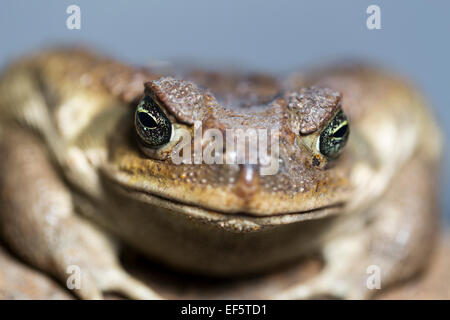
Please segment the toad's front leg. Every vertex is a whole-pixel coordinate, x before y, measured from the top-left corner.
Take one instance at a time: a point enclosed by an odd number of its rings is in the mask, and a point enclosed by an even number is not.
[[[115,248],[111,240],[100,230],[89,222],[75,214],[70,193],[55,171],[40,140],[31,133],[19,128],[5,129],[0,144],[0,183],[1,187],[0,202],[0,232],[6,243],[20,256],[29,263],[43,271],[51,274],[65,284],[74,270],[81,270],[81,288],[73,290],[76,295],[85,299],[97,299],[102,297],[104,291],[115,291],[131,298],[146,299],[156,299],[158,295],[125,272],[119,264]]]
[[[272,297],[280,299],[304,299],[322,297],[331,297],[349,299],[369,298],[377,291],[379,283],[381,290],[396,282],[407,279],[424,267],[429,259],[436,236],[436,184],[434,180],[435,166],[419,159],[415,159],[410,162],[399,175],[385,196],[369,213],[371,218],[357,221],[339,235],[327,241],[323,249],[325,267],[319,275],[306,282],[294,286]]]

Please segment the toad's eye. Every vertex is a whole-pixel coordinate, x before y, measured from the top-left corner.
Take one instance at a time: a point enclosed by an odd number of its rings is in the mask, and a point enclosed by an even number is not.
[[[341,109],[329,123],[326,128],[322,132],[318,140],[318,149],[322,155],[332,159],[337,157],[342,151],[347,142],[350,131],[348,121],[346,116]]]
[[[161,109],[154,99],[148,96],[145,96],[138,105],[135,115],[135,129],[140,140],[146,147],[155,148],[165,145],[170,141],[172,133],[172,125],[166,114]]]

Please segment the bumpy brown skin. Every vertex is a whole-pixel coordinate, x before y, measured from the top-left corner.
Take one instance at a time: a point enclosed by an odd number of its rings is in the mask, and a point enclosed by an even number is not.
[[[126,274],[117,261],[115,249],[106,233],[114,235],[149,256],[178,269],[204,274],[226,276],[266,271],[314,252],[323,254],[326,266],[317,277],[306,283],[294,284],[290,289],[270,293],[269,298],[306,298],[323,295],[351,298],[369,297],[373,291],[366,288],[367,266],[376,265],[381,269],[383,287],[410,276],[425,265],[433,243],[436,221],[434,179],[440,148],[439,133],[423,102],[413,89],[393,76],[365,67],[330,69],[305,75],[295,74],[285,81],[268,75],[246,75],[200,71],[184,74],[180,80],[143,69],[135,69],[81,50],[54,50],[25,59],[6,70],[0,83],[1,148],[0,177],[2,186],[0,219],[2,236],[17,253],[33,265],[65,282],[67,266],[76,264],[85,271],[86,278],[77,294],[83,298],[100,298],[103,291],[116,290],[135,298],[156,298],[156,294]],[[146,93],[157,99],[172,123],[175,131],[185,129],[194,134],[193,123],[198,120],[204,129],[269,129],[280,138],[277,175],[261,175],[259,164],[225,165],[188,164],[174,165],[170,153],[178,142],[176,133],[174,140],[157,150],[146,150],[135,140],[133,115],[137,102]],[[351,134],[348,144],[338,159],[329,161],[314,148],[317,137],[341,106],[349,118]]]

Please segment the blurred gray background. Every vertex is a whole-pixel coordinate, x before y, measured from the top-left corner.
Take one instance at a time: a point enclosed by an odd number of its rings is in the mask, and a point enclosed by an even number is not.
[[[152,60],[192,60],[214,65],[219,63],[243,65],[250,69],[257,69],[275,72],[284,72],[342,58],[357,58],[376,62],[398,71],[411,78],[423,91],[433,104],[447,140],[450,136],[450,29],[450,1],[349,1],[284,1],[206,1],[105,1],[32,1],[3,0],[0,7],[0,66],[4,66],[9,60],[39,48],[64,43],[81,43],[95,46],[108,54],[132,63],[144,64]],[[449,151],[446,150],[442,183],[443,197],[442,204],[448,221],[450,221],[450,184]],[[374,3],[381,7],[381,30],[368,30],[366,26],[366,8]],[[66,26],[66,9],[71,3],[81,7],[81,30],[69,30]]]

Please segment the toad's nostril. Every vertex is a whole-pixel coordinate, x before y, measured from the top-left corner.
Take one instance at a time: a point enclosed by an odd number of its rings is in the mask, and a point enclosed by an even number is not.
[[[246,183],[250,183],[252,182],[254,177],[255,177],[255,173],[254,166],[244,165],[246,166],[241,167],[241,169],[240,171],[242,175],[242,177],[245,182]]]
[[[249,202],[250,200],[259,189],[259,177],[258,166],[254,165],[244,164],[240,166],[239,175],[234,188],[234,193],[244,200],[244,201]]]

